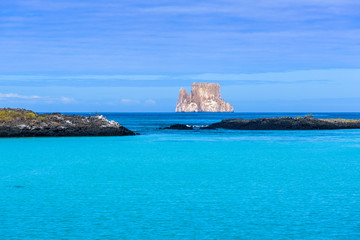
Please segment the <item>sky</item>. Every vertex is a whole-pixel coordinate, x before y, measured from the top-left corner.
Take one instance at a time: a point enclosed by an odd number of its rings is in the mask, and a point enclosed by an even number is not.
[[[360,1],[356,0],[213,0],[180,0],[176,1],[162,0],[21,0],[0,0],[0,107],[21,107],[43,112],[61,111],[67,112],[174,112],[180,86],[190,91],[191,82],[217,82],[221,84],[222,97],[233,105],[236,112],[360,112]]]

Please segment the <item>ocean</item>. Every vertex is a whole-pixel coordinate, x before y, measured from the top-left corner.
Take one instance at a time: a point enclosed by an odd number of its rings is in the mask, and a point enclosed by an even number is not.
[[[160,128],[176,123],[196,125],[205,125],[227,118],[250,118],[284,116],[305,116],[307,113],[99,113],[141,134],[137,136],[114,137],[13,138],[0,140],[0,239],[222,239],[360,239],[360,130],[272,131],[197,130],[193,131],[164,130]],[[315,118],[360,118],[360,113],[314,113]]]

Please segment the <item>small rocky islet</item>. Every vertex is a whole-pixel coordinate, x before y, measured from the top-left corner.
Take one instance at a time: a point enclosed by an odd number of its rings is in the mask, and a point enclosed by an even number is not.
[[[184,88],[180,89],[177,103],[175,111],[178,112],[234,112],[234,108],[230,103],[225,101],[221,96],[220,85],[217,83],[192,83],[190,95]]]
[[[175,124],[173,125],[172,125],[168,127],[162,128],[165,129],[181,130],[194,130],[194,126],[182,124]]]
[[[324,130],[347,129],[360,129],[360,119],[318,119],[311,116],[307,116],[305,117],[286,117],[270,118],[248,119],[236,118],[238,119],[228,119],[199,128],[201,129],[221,129],[244,130]],[[195,128],[193,126],[180,124],[176,124],[171,126],[164,129],[191,130]]]
[[[33,111],[24,109],[2,108],[0,111],[0,137],[54,137],[77,136],[123,136],[136,135],[135,133],[116,122],[107,120],[104,116],[100,115],[86,117],[79,115],[67,115],[59,113],[50,113],[40,114]]]

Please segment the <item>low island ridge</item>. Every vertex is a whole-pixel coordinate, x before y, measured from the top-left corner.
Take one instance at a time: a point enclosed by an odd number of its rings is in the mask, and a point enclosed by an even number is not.
[[[318,119],[311,116],[307,116],[305,117],[284,117],[270,118],[248,119],[236,118],[238,119],[227,119],[199,128],[202,129],[219,129],[246,130],[322,130],[345,129],[360,129],[360,119]],[[195,128],[188,125],[176,124],[165,129],[189,130]]]
[[[52,113],[40,114],[30,110],[22,109],[2,108],[0,111],[0,137],[47,137],[70,136],[120,136],[135,135],[135,133],[116,122],[107,120],[104,116],[100,115],[86,117],[79,115],[68,115],[57,113]]]

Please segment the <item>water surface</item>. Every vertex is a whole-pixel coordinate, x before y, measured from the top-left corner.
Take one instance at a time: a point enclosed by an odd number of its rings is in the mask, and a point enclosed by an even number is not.
[[[306,114],[255,113],[211,114],[147,114],[105,113],[107,117],[118,121],[127,127],[140,132],[141,136],[113,137],[18,138],[0,140],[0,239],[360,239],[360,130],[298,131],[242,131],[220,130],[190,131],[162,130],[156,129],[174,123],[207,124],[226,118],[240,117],[249,118],[289,115],[302,116]],[[319,113],[314,117],[330,118],[334,117],[359,118],[359,113]]]

